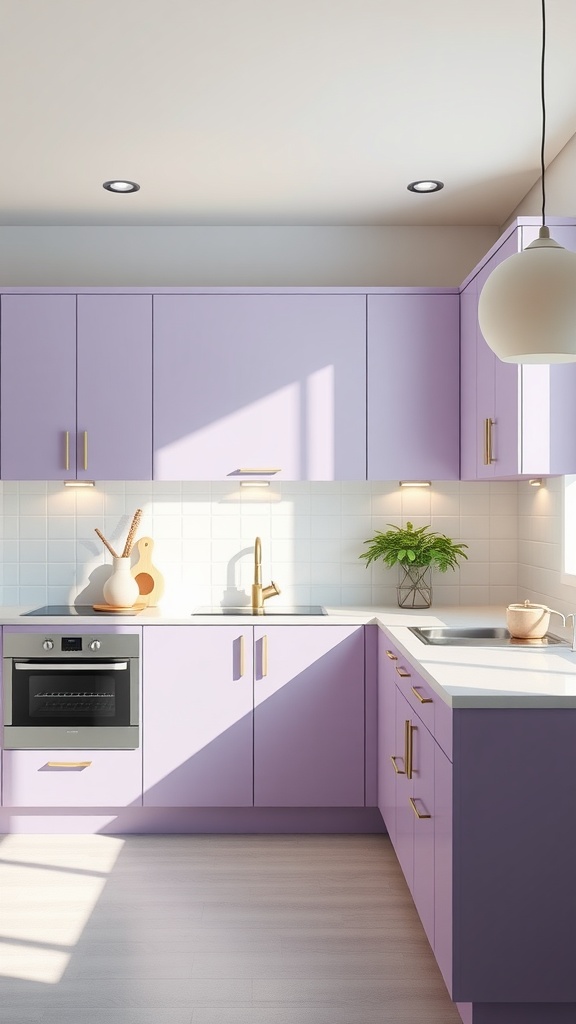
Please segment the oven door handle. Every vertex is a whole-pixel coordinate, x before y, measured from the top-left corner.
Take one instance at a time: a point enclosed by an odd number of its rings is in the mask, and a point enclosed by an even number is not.
[[[14,662],[14,670],[32,672],[55,671],[80,672],[125,671],[128,667],[128,661],[108,663],[102,662],[82,664],[59,663],[46,661],[41,663],[32,662]]]

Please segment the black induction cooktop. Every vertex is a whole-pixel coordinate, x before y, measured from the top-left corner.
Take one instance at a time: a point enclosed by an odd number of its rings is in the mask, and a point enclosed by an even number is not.
[[[55,617],[62,616],[70,616],[74,617],[81,616],[101,616],[101,613],[95,611],[91,605],[45,605],[23,613],[22,616],[51,616]]]

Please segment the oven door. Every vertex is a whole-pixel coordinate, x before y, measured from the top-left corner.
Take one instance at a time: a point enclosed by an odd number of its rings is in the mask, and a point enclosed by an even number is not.
[[[49,660],[13,658],[9,662],[10,685],[6,687],[4,742],[5,748],[47,748],[58,747],[135,748],[139,747],[138,728],[138,680],[137,659],[127,658]]]

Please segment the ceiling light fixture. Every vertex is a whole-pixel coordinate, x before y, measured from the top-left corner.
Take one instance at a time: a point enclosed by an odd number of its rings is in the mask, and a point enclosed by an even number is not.
[[[544,161],[546,122],[545,89],[546,13],[545,0],[541,0],[542,20],[541,81],[542,128],[540,158],[541,167],[542,221],[538,238],[520,252],[504,260],[487,279],[479,298],[478,317],[480,328],[488,345],[502,361],[514,363],[552,363],[576,361],[576,254],[565,249],[551,238],[545,222],[545,165]]]
[[[414,181],[407,185],[407,189],[413,192],[420,193],[428,193],[440,191],[444,187],[444,183],[438,180],[428,179],[424,180],[420,180]]]
[[[140,190],[140,185],[137,183],[132,181],[119,179],[121,180],[111,180],[103,183],[103,188],[111,192],[128,194]]]

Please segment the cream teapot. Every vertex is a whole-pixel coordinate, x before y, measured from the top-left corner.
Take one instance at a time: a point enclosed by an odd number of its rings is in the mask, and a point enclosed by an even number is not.
[[[524,603],[512,604],[506,608],[506,621],[508,630],[513,637],[525,639],[540,639],[547,633],[551,614],[560,615],[565,626],[565,618],[563,614],[542,604],[532,604],[528,599]]]

